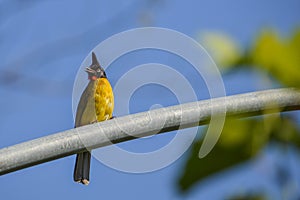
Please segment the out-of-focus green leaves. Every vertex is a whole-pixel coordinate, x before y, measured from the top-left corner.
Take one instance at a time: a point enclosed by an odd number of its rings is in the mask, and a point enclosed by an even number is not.
[[[224,70],[233,69],[237,67],[252,66],[264,71],[283,85],[295,87],[300,87],[300,29],[296,29],[290,37],[282,38],[273,30],[264,30],[259,34],[257,36],[251,46],[242,51],[237,41],[223,34],[213,32],[202,34],[200,36],[200,42],[209,52],[219,67]]]
[[[251,58],[250,61],[253,66],[256,66],[266,71],[284,85],[289,86],[300,87],[300,43],[299,45],[300,37],[300,30],[295,31],[294,35],[289,38],[284,39],[280,38],[278,34],[274,31],[270,30],[266,30],[261,33],[257,38],[254,43],[253,48],[249,51],[250,53],[249,57]]]
[[[271,141],[275,141],[280,143],[283,146],[288,145],[292,145],[299,149],[300,151],[300,136],[299,131],[300,133],[299,127],[293,119],[287,116],[279,120],[268,126],[272,126],[271,131],[270,137],[271,135]]]
[[[260,194],[250,194],[248,195],[241,195],[228,198],[227,200],[265,200],[268,199],[264,196],[266,195]]]
[[[300,149],[300,139],[299,128],[294,119],[287,115],[274,114],[242,120],[234,119],[227,119],[221,135],[217,143],[211,152],[205,157],[201,159],[198,158],[198,153],[204,138],[196,142],[193,146],[186,164],[183,168],[182,173],[178,180],[179,189],[183,192],[187,191],[196,183],[214,174],[253,158],[267,146],[270,142],[275,142],[281,146],[292,145]],[[252,45],[242,51],[239,45],[236,41],[222,33],[210,32],[206,32],[200,35],[200,42],[209,52],[217,64],[223,71],[234,72],[234,69],[241,67],[255,67],[264,72],[284,86],[300,87],[300,29],[296,29],[291,37],[281,38],[274,30],[265,30],[258,34]]]
[[[241,120],[235,119],[227,119],[221,135],[216,145],[210,153],[205,157],[201,159],[198,158],[198,153],[203,140],[200,140],[193,145],[191,153],[184,169],[184,171],[179,180],[179,186],[181,191],[184,192],[197,182],[211,175],[250,159],[254,157],[271,141],[276,141],[282,144],[293,144],[300,149],[300,136],[298,133],[297,126],[287,117],[281,117],[275,114],[267,115],[263,118],[253,118]]]
[[[229,36],[223,33],[213,32],[201,32],[201,34],[199,34],[199,40],[200,42],[210,54],[212,56],[213,60],[217,62],[217,65],[226,70],[232,67],[234,63],[237,63],[242,56],[243,56],[242,51],[239,45],[236,41]]]

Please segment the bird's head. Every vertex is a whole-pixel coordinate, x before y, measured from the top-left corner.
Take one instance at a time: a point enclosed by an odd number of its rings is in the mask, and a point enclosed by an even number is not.
[[[91,80],[96,80],[98,78],[106,78],[106,74],[104,70],[100,65],[94,52],[92,52],[92,63],[88,68],[87,66],[85,70],[88,74],[88,78]]]

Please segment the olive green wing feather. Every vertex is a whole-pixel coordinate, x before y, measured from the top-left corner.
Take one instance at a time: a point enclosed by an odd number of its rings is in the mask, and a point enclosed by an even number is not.
[[[86,88],[81,96],[77,109],[75,123],[75,127],[83,126],[94,122],[95,121],[96,121],[95,107],[94,88],[95,84],[94,81],[90,81]]]

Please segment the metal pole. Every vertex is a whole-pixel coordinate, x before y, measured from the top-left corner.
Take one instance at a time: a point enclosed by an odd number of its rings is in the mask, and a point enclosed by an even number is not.
[[[186,128],[208,123],[211,116],[211,111],[213,108],[215,114],[219,107],[221,112],[224,105],[227,110],[227,116],[232,116],[247,117],[257,115],[261,115],[267,112],[274,112],[296,110],[300,110],[300,92],[295,89],[275,89],[270,90],[242,94],[202,101],[183,104],[120,117],[110,120],[64,131],[12,146],[0,149],[0,175],[15,171],[24,168],[77,153],[86,149],[91,149],[101,147],[120,142],[154,134],[166,132],[180,128]]]

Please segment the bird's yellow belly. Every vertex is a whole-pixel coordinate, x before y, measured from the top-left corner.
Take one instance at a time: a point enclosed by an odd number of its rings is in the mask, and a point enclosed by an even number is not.
[[[111,86],[109,82],[106,78],[101,78],[96,80],[94,96],[95,102],[95,110],[97,118],[97,121],[103,121],[112,118],[112,116],[114,105],[114,99],[112,90]]]

